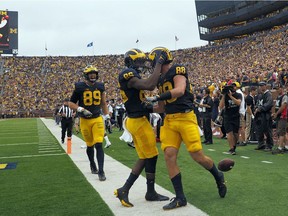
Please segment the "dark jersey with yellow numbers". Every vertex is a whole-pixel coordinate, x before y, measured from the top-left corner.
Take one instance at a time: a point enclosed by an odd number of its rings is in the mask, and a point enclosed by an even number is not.
[[[127,68],[123,70],[122,70],[118,77],[118,80],[120,89],[120,93],[126,109],[128,117],[134,118],[143,116],[147,116],[148,112],[142,105],[142,101],[144,101],[145,97],[144,90],[140,90],[133,88],[128,88],[127,85],[129,80],[134,77],[141,79],[141,77],[137,71],[131,68]]]
[[[78,105],[88,110],[93,114],[92,118],[98,117],[100,115],[101,111],[101,106],[100,108],[101,100],[101,96],[102,94],[105,90],[104,83],[97,82],[90,86],[84,82],[79,82],[75,83],[75,88],[70,100],[72,102],[77,103],[78,101]],[[78,116],[83,117],[80,112]]]
[[[165,100],[165,112],[166,114],[179,113],[187,112],[193,109],[194,105],[193,104],[193,97],[192,86],[189,81],[187,71],[185,66],[178,64],[174,64],[165,75],[160,77],[160,79],[158,83],[158,87],[159,91],[160,94],[173,89],[174,87],[174,83],[173,79],[176,75],[180,75],[185,77],[186,79],[186,87],[184,95],[180,97],[167,100]]]

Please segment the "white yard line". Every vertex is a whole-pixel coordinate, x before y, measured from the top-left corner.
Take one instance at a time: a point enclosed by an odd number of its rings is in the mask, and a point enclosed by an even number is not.
[[[48,150],[39,150],[39,153],[43,153],[52,152],[58,152],[63,151],[61,149],[55,150],[50,150],[46,149]]]
[[[40,157],[53,156],[57,156],[67,154],[65,153],[58,153],[56,154],[47,154],[43,155],[39,154],[35,155],[26,155],[14,156],[0,157],[0,159],[5,159],[20,158]]]
[[[32,142],[34,143],[20,143],[6,144],[1,144],[0,147],[10,146],[14,146],[27,145],[37,145],[40,143],[36,142]]]

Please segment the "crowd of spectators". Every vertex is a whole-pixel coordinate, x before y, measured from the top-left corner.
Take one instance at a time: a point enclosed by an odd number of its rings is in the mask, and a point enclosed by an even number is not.
[[[0,77],[1,96],[0,109],[2,113],[2,117],[7,116],[41,116],[53,113],[57,105],[65,98],[71,96],[75,83],[83,78],[82,71],[88,64],[94,64],[100,71],[100,79],[104,81],[105,83],[109,98],[117,98],[117,73],[123,66],[121,61],[122,57],[120,56],[114,56],[96,56],[68,57],[4,57],[4,72]]]
[[[204,87],[213,84],[219,86],[221,82],[225,81],[228,82],[237,81],[242,84],[247,85],[255,84],[260,81],[268,81],[273,74],[275,74],[276,78],[268,82],[281,82],[283,85],[287,80],[288,59],[287,50],[288,46],[287,41],[287,25],[281,29],[274,31],[261,32],[254,35],[238,41],[233,41],[229,44],[225,44],[218,46],[204,47],[185,50],[179,50],[176,52],[177,60],[185,64],[189,68],[190,78],[196,91],[204,89]],[[242,83],[246,79],[249,83]]]
[[[117,80],[118,74],[124,66],[123,55],[104,55],[100,56],[56,57],[49,56],[43,57],[1,57],[2,65],[2,71],[0,71],[0,113],[2,113],[2,117],[14,116],[19,117],[52,115],[57,105],[65,98],[70,96],[74,87],[74,83],[83,78],[82,73],[83,68],[89,64],[92,64],[100,70],[100,78],[105,84],[108,100],[114,99],[116,100],[121,96],[117,87]],[[210,45],[194,48],[177,50],[173,51],[174,57],[174,61],[184,64],[188,68],[189,74],[189,78],[196,94],[200,93],[205,87],[214,85],[217,90],[223,81],[228,82],[236,81],[244,85],[253,85],[260,81],[270,82],[271,86],[278,82],[282,84],[287,83],[288,73],[288,40],[287,42],[288,24],[274,29],[256,33],[247,37],[217,45]]]

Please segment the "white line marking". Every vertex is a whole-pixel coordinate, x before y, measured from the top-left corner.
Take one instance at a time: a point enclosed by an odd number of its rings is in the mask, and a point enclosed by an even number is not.
[[[239,156],[242,158],[246,159],[250,159],[250,157],[244,156]]]
[[[0,157],[0,159],[4,159],[17,158],[25,158],[34,157],[38,157],[53,156],[58,156],[67,154],[65,153],[58,153],[56,154],[52,154],[38,155],[29,155],[15,156],[4,157]]]
[[[52,146],[59,146],[57,144],[59,143],[53,143],[47,144],[49,143],[45,144],[39,144],[39,147]]]
[[[36,130],[31,130],[27,131],[17,131],[17,135],[32,134],[36,134],[34,133],[38,131]],[[14,135],[15,133],[16,132],[11,132],[11,130],[10,130],[7,132],[3,130],[0,132],[0,134],[6,135],[10,135],[10,134]]]
[[[1,138],[5,139],[3,138],[8,139],[23,139],[26,138],[24,139],[31,138],[37,138],[40,136],[26,136],[18,137],[14,137],[8,136],[10,137],[1,136]]]
[[[26,145],[36,145],[40,143],[15,143],[13,144],[0,144],[0,147],[9,146],[13,146]]]
[[[266,161],[260,161],[263,163],[272,164],[274,162]]]
[[[59,150],[45,151],[46,150],[43,151],[39,150],[39,153],[54,152],[56,152],[63,151],[59,149]]]
[[[209,151],[217,151],[214,149],[206,149]]]
[[[42,150],[47,150],[60,149],[59,147],[42,147],[38,149],[41,151]]]

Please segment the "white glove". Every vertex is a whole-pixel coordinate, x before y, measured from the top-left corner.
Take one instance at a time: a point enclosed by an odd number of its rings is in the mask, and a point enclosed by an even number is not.
[[[104,115],[104,120],[109,120],[110,119],[110,115],[109,114],[105,114],[107,115]]]
[[[79,106],[77,109],[77,112],[82,113],[83,113],[84,116],[88,118],[92,117],[93,114],[89,111],[85,109],[84,108]]]
[[[82,113],[84,110],[84,108],[79,106],[77,109],[77,112]]]
[[[153,102],[152,103],[156,102],[159,97],[160,96],[153,96],[151,97],[146,97],[145,100],[149,102]]]

